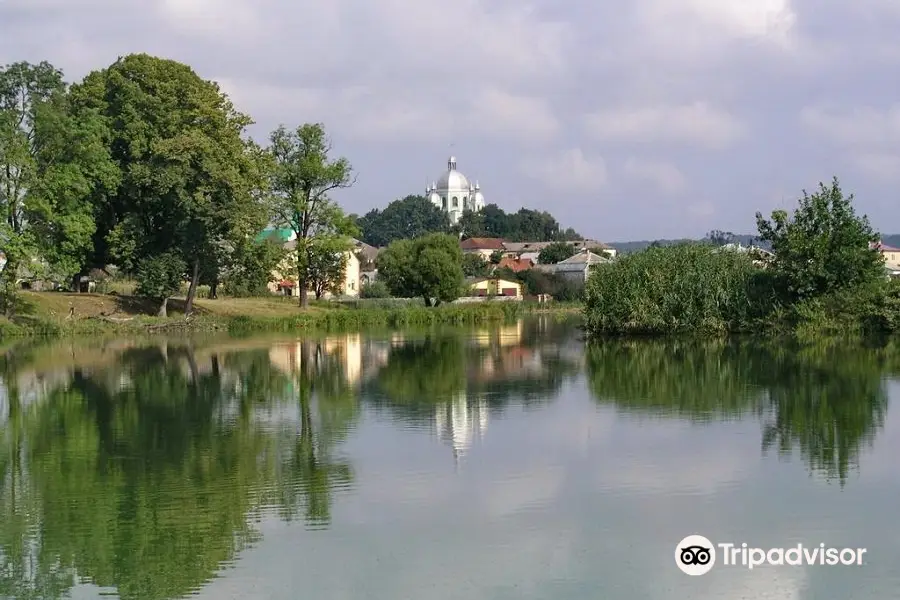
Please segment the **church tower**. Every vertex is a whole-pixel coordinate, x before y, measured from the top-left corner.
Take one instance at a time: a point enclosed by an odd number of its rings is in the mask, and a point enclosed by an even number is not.
[[[455,225],[459,220],[464,210],[477,211],[485,207],[485,201],[477,181],[473,184],[461,173],[457,169],[457,160],[452,156],[448,159],[446,171],[426,189],[426,197],[436,206],[440,208],[449,215],[451,224]]]

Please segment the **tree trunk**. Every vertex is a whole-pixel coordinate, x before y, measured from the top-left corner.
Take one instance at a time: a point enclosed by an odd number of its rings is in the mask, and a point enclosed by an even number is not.
[[[185,317],[189,316],[192,313],[194,301],[196,295],[199,279],[199,259],[195,258],[193,264],[191,280],[186,300],[184,313]]]
[[[427,307],[431,307],[432,305],[432,301],[430,297],[426,295],[424,296],[423,296],[426,308]]]
[[[211,284],[210,289],[210,299],[217,299],[217,293],[218,281],[216,281]]]
[[[157,315],[159,317],[167,317],[167,307],[168,297],[163,297]]]
[[[315,294],[316,300],[320,300],[323,293],[323,290],[317,288],[316,290],[315,288]]]
[[[307,308],[309,303],[308,294],[307,283],[305,278],[303,278],[298,280],[299,292],[299,304],[301,308]]]
[[[2,288],[0,288],[0,294],[2,294],[2,306],[4,314],[7,318],[11,318],[15,316],[16,302],[17,300],[16,275],[18,271],[18,261],[7,257],[7,262],[4,266],[0,278],[0,282],[2,282]]]

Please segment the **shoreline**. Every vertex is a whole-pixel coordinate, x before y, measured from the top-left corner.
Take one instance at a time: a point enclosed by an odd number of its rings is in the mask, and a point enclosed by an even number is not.
[[[352,331],[369,328],[400,328],[413,326],[470,325],[506,322],[528,315],[581,315],[581,303],[555,303],[550,306],[531,302],[486,302],[475,304],[447,304],[430,308],[410,302],[370,301],[370,306],[346,305],[330,302],[313,302],[304,309],[279,297],[263,298],[197,300],[195,313],[186,319],[182,312],[184,299],[174,298],[169,301],[171,317],[149,316],[146,309],[154,302],[128,296],[47,292],[22,293],[22,313],[12,319],[0,318],[0,339],[18,339],[40,337],[162,335],[224,332],[236,336],[269,333]]]

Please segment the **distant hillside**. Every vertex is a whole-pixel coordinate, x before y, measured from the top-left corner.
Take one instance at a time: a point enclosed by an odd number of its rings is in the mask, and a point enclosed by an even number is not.
[[[685,238],[680,239],[670,239],[648,240],[617,242],[609,242],[610,245],[621,253],[626,253],[635,252],[646,248],[655,242],[664,246],[687,242],[698,242],[708,240],[708,238],[693,239]],[[731,241],[745,245],[754,244],[762,248],[768,248],[768,244],[760,242],[753,235],[747,234],[733,234],[729,237]]]
[[[621,253],[625,254],[645,249],[655,242],[663,246],[692,241],[699,242],[709,238],[695,239],[672,239],[648,240],[617,242],[610,242],[609,244]],[[765,249],[770,249],[770,244],[757,240],[755,236],[750,234],[732,234],[731,239],[735,242],[746,246],[752,244]],[[881,240],[885,245],[900,248],[900,234],[883,234]]]

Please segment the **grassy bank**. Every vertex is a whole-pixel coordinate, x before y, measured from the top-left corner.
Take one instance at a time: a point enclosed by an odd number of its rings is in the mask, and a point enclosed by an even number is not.
[[[34,336],[130,335],[224,331],[236,335],[245,335],[256,332],[279,333],[308,330],[341,331],[378,327],[392,328],[440,325],[470,325],[513,320],[526,314],[539,312],[578,313],[581,305],[560,303],[548,305],[519,302],[489,302],[474,304],[451,304],[428,309],[419,303],[401,300],[363,300],[349,303],[313,302],[306,309],[299,309],[296,300],[281,297],[197,299],[193,316],[185,320],[183,299],[172,299],[169,303],[169,318],[152,317],[156,307],[155,302],[133,296],[50,292],[22,292],[19,314],[13,319],[0,319],[0,339]]]

